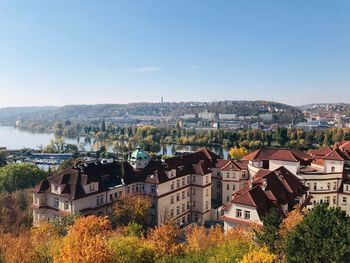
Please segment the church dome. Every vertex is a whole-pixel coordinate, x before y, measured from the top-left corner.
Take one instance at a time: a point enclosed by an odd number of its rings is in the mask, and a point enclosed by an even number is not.
[[[137,150],[135,150],[131,155],[130,160],[136,161],[137,160],[148,160],[149,158],[148,154],[144,151],[142,150],[140,146],[139,147],[138,145]]]

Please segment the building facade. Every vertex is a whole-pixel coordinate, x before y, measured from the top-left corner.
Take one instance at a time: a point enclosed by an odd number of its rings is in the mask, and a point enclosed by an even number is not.
[[[159,225],[169,218],[182,225],[194,222],[202,225],[207,221],[216,219],[217,215],[212,210],[213,206],[218,207],[225,203],[234,192],[242,188],[249,177],[247,161],[221,160],[219,156],[205,148],[193,153],[189,153],[163,160],[154,160],[138,147],[130,156],[128,162],[122,162],[111,159],[107,160],[88,162],[80,162],[71,167],[44,180],[33,191],[33,213],[34,225],[54,218],[77,213],[84,215],[94,214],[99,215],[106,215],[111,214],[114,203],[121,197],[128,195],[148,195],[152,201],[152,207],[150,213],[152,224]]]

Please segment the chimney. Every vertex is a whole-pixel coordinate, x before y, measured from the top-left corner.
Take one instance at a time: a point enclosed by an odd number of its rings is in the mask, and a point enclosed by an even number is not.
[[[267,186],[267,179],[265,178],[263,178],[262,190],[265,191]]]
[[[249,186],[251,190],[253,187],[253,178],[251,178],[249,182]]]

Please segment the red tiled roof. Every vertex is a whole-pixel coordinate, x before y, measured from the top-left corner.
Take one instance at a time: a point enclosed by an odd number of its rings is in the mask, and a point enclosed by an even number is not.
[[[293,162],[306,161],[310,161],[314,158],[304,152],[299,150],[291,149],[280,149],[270,156],[269,155],[269,160],[276,160]]]
[[[320,149],[312,150],[311,151],[310,149],[309,154],[315,158],[315,159],[320,158],[321,158],[327,155],[331,152],[332,152],[333,149],[331,147],[327,146]]]
[[[349,160],[349,157],[338,148],[335,149],[330,153],[324,157],[322,158],[325,160],[329,160],[342,161]]]
[[[240,204],[248,206],[255,207],[260,217],[264,215],[271,207],[275,207],[282,212],[280,205],[285,204],[293,203],[296,197],[306,193],[307,189],[299,179],[287,169],[283,166],[273,171],[261,170],[255,175],[252,184],[252,188],[250,185],[240,190],[233,194],[232,204]],[[263,186],[266,182],[265,189]],[[230,209],[228,205],[226,209]]]
[[[254,223],[254,222],[241,219],[229,217],[230,216],[223,215],[225,216],[220,217],[219,220],[225,221],[241,225],[253,225]]]
[[[278,150],[279,149],[267,148],[261,148],[263,149],[259,149],[243,157],[243,160],[247,160],[250,161],[254,160],[259,161],[268,160],[270,156]]]

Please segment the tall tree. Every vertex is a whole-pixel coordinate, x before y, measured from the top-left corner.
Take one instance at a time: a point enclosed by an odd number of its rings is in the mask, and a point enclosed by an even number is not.
[[[317,206],[308,213],[300,224],[295,227],[295,230],[290,233],[287,239],[285,248],[286,258],[288,262],[349,262],[350,256],[350,218],[347,216],[345,211],[343,211],[339,208],[328,207],[327,204]]]

